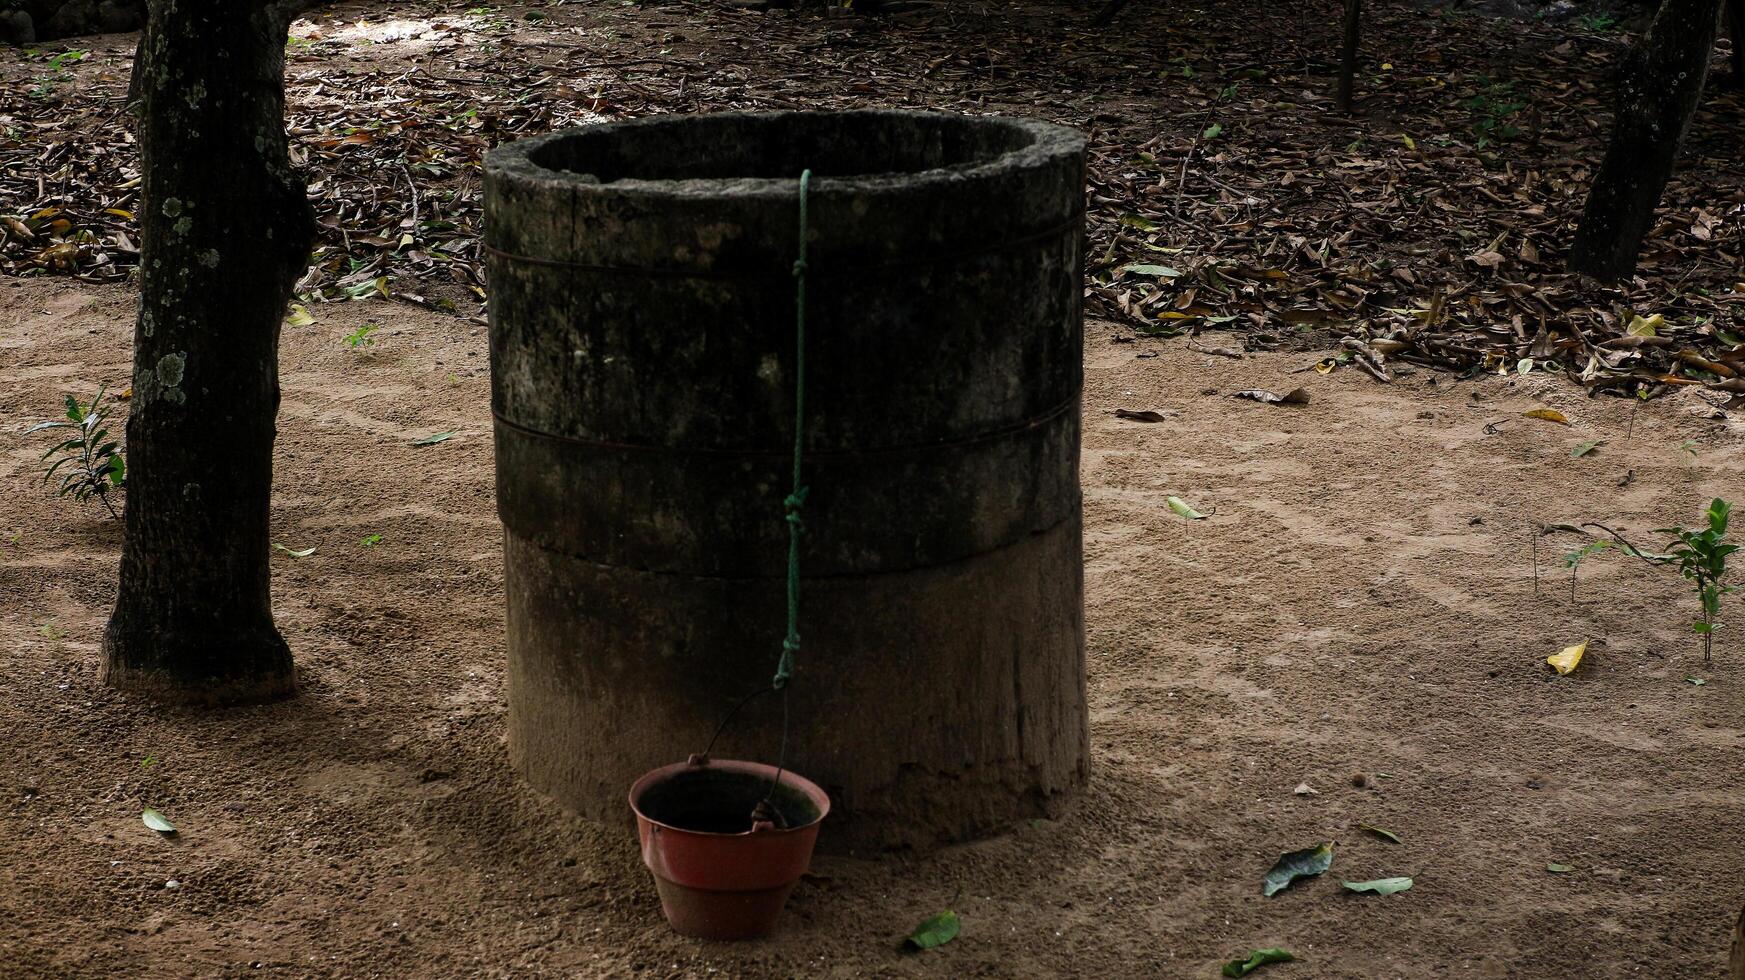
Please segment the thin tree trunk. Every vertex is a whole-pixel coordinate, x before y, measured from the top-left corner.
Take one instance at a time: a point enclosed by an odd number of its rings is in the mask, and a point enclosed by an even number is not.
[[[1726,0],[1726,18],[1729,25],[1731,40],[1731,71],[1728,77],[1728,87],[1734,89],[1745,88],[1745,0]]]
[[[1664,0],[1652,24],[1621,65],[1616,116],[1606,153],[1595,178],[1570,255],[1571,269],[1611,282],[1634,274],[1638,254],[1699,101],[1716,38],[1721,0]]]
[[[1127,0],[1107,0],[1090,20],[1090,26],[1100,28],[1110,24],[1126,5]]]
[[[288,23],[284,9],[258,0],[151,0],[137,87],[142,103],[139,131],[143,170],[141,304],[135,331],[133,401],[128,427],[128,503],[118,602],[104,638],[104,679],[113,686],[178,700],[228,702],[280,697],[295,688],[290,652],[271,620],[268,521],[277,389],[278,332],[292,285],[306,266],[314,226],[301,179],[289,167],[284,121],[283,56]]]
[[[1728,977],[1732,980],[1745,980],[1745,912],[1742,912],[1740,917],[1735,926],[1730,948]]]
[[[1344,0],[1344,31],[1336,101],[1338,111],[1346,113],[1351,112],[1355,76],[1360,36],[1361,14],[1361,0]]]

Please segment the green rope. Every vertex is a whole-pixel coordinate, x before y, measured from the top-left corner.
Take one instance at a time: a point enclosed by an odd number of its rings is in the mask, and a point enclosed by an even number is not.
[[[799,238],[797,256],[792,271],[796,284],[795,381],[793,472],[792,493],[784,499],[784,516],[789,532],[789,549],[787,579],[787,631],[782,646],[782,652],[772,684],[777,691],[785,688],[795,669],[795,659],[800,647],[798,628],[799,607],[800,541],[802,530],[802,508],[808,491],[802,481],[802,464],[805,385],[805,328],[808,221],[808,194],[811,172],[808,168],[800,174],[798,195],[799,215]]]

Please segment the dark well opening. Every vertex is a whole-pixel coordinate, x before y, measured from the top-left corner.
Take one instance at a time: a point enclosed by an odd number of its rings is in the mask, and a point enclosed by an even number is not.
[[[770,780],[752,774],[695,766],[648,787],[635,803],[644,816],[671,827],[699,832],[733,834],[749,831],[752,825],[751,814],[760,801],[770,794]],[[789,828],[805,826],[819,819],[818,809],[808,796],[784,781],[776,789],[770,802],[781,817],[780,825]]]
[[[661,118],[585,130],[539,147],[529,158],[540,167],[591,176],[604,183],[630,179],[661,180],[755,178],[795,178],[807,167],[817,176],[834,177],[887,175],[979,166],[1034,143],[1034,135],[1013,121],[984,117],[869,112],[755,115],[733,113]]]

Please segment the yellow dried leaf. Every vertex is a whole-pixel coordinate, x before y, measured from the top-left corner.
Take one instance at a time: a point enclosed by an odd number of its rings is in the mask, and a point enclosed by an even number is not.
[[[314,323],[314,319],[303,304],[292,304],[290,312],[285,321],[293,326],[308,326]]]
[[[1547,663],[1561,675],[1566,675],[1572,672],[1580,662],[1588,644],[1585,641],[1577,645],[1570,646],[1547,658]]]
[[[1664,317],[1660,314],[1656,314],[1650,317],[1632,316],[1626,330],[1627,336],[1644,337],[1654,337],[1658,335],[1658,330],[1664,326]]]
[[[1564,425],[1569,425],[1569,420],[1564,414],[1554,409],[1541,408],[1528,411],[1524,413],[1525,417],[1542,419]]]
[[[50,266],[68,268],[76,264],[80,254],[79,247],[73,242],[61,242],[44,249],[38,256],[38,260]]]

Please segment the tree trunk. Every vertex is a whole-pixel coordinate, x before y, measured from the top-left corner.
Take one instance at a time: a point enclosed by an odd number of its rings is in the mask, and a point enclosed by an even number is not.
[[[1745,980],[1745,912],[1742,912],[1740,918],[1736,923],[1730,948],[1728,977],[1732,980]]]
[[[1127,0],[1107,0],[1090,20],[1090,26],[1098,28],[1104,27],[1110,24],[1126,5]]]
[[[314,226],[301,179],[289,168],[284,121],[283,56],[288,20],[283,8],[256,0],[152,0],[140,71],[140,141],[143,169],[141,303],[135,331],[133,401],[128,427],[129,482],[119,597],[105,637],[104,679],[113,686],[182,701],[233,702],[284,696],[295,688],[290,652],[271,620],[268,525],[275,418],[278,405],[277,350],[280,325],[293,283],[306,267]]]
[[[1620,65],[1617,110],[1608,149],[1595,178],[1570,257],[1571,269],[1610,282],[1633,275],[1638,254],[1700,98],[1716,38],[1721,0],[1663,0],[1654,22]]]
[[[1745,0],[1726,0],[1726,18],[1729,24],[1731,40],[1731,72],[1728,78],[1728,88],[1734,89],[1745,88]]]
[[[1361,0],[1344,0],[1344,31],[1336,102],[1339,112],[1349,113],[1351,109],[1357,58],[1360,38]]]

